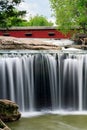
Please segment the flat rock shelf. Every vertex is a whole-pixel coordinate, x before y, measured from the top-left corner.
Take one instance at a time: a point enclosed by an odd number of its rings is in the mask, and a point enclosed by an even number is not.
[[[28,39],[24,38],[26,39],[22,38],[18,38],[10,37],[1,36],[0,39],[0,50],[5,49],[11,49],[9,50],[14,49],[22,49],[37,50],[61,50],[61,47],[57,45],[55,45],[50,42],[49,43],[43,40],[39,39]]]

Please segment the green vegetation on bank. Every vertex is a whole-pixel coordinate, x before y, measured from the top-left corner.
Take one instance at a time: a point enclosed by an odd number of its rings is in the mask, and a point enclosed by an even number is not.
[[[30,18],[29,22],[29,26],[52,26],[54,24],[52,22],[48,22],[48,20],[43,16],[36,15],[36,16]]]
[[[35,15],[37,16],[29,17],[31,18],[27,21],[28,20],[23,20],[19,23],[16,23],[16,26],[23,26],[21,27],[26,26],[52,26],[54,24],[52,22],[47,20],[47,18],[41,15]]]
[[[53,10],[53,14],[56,18],[56,23],[60,29],[64,31],[68,31],[72,28],[81,28],[84,33],[87,31],[87,0],[49,0],[51,5],[51,7]]]
[[[31,19],[27,21],[26,19],[25,21],[25,16],[27,12],[25,11],[19,11],[17,8],[17,6],[23,1],[21,0],[0,0],[0,27],[2,28],[6,28],[8,29],[9,27],[16,26],[52,26],[53,24],[53,23],[48,21],[46,17],[37,15],[33,17],[29,18]]]
[[[16,23],[19,24],[23,21],[23,18],[26,13],[26,11],[20,11],[15,8],[23,1],[21,0],[0,0],[0,27],[3,27],[8,29],[8,28],[12,26],[16,26]]]

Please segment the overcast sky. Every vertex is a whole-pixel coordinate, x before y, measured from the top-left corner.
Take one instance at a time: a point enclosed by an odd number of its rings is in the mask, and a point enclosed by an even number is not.
[[[42,15],[45,16],[50,22],[50,20],[55,21],[53,17],[51,16],[52,14],[51,8],[50,7],[49,0],[23,0],[25,1],[21,3],[19,7],[21,10],[27,10],[28,15],[27,13],[27,19],[30,15],[33,16],[34,16],[38,14],[38,15]]]

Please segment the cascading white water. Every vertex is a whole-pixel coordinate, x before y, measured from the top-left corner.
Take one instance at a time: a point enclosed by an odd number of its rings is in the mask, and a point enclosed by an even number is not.
[[[63,54],[59,54],[55,53],[49,54],[43,54],[39,53],[37,54],[30,54],[18,56],[9,56],[9,55],[5,57],[1,56],[0,59],[0,98],[5,99],[9,99],[18,103],[22,112],[34,111],[47,110],[47,109],[52,110],[61,110],[76,111],[80,111],[87,110],[87,56],[86,54],[82,55],[68,54],[69,53]]]

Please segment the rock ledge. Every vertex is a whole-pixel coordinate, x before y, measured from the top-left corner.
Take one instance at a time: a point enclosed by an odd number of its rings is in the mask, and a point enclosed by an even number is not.
[[[5,49],[4,50],[8,49],[6,50],[17,49],[15,50],[20,49],[26,50],[24,49],[33,50],[61,50],[61,47],[57,45],[52,44],[51,42],[49,43],[43,40],[39,39],[30,39],[26,38],[28,39],[24,38],[18,38],[12,37],[0,36],[0,50],[1,50]]]

